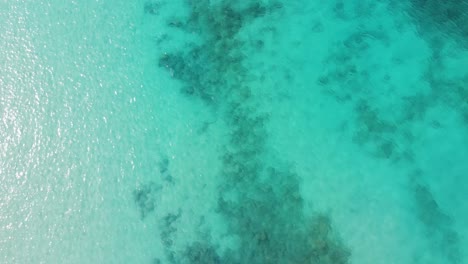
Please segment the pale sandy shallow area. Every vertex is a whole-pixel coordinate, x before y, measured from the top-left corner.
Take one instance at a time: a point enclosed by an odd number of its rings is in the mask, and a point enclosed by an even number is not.
[[[464,199],[468,189],[468,84],[466,41],[414,20],[418,13],[408,14],[405,4],[397,5],[384,2],[283,3],[272,1],[259,2],[259,6],[272,2],[258,17],[246,15],[238,32],[230,36],[235,21],[224,24],[213,18],[217,6],[232,5],[223,1],[211,1],[212,9],[205,9],[210,1],[200,1],[190,6],[184,1],[88,1],[11,1],[0,5],[0,140],[0,263],[228,263],[225,257],[284,250],[280,234],[299,231],[287,224],[287,214],[306,219],[325,214],[334,233],[331,245],[347,250],[347,263],[468,263],[468,206]],[[264,218],[259,248],[244,245],[259,236],[250,234],[259,210],[275,211],[271,219]],[[216,29],[239,42],[227,44],[220,52],[217,45],[226,44],[216,37]],[[186,26],[184,20],[197,9],[201,18]],[[263,172],[243,172],[252,179],[243,183],[242,171],[251,165]],[[267,178],[263,169],[291,179]],[[187,93],[187,86],[196,84],[207,89],[194,91]],[[252,263],[267,263],[264,257],[252,257]],[[205,48],[194,55],[190,53],[198,44]],[[238,182],[233,180],[235,170],[241,171]],[[243,58],[229,64],[229,56]],[[202,249],[192,250],[196,243],[204,244]],[[247,148],[255,154],[239,155]],[[301,202],[289,198],[296,195],[302,198]],[[239,211],[229,218],[229,210]]]

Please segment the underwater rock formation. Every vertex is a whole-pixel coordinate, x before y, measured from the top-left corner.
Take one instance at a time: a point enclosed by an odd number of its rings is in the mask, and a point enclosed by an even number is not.
[[[184,83],[182,93],[202,100],[209,106],[221,106],[223,119],[231,131],[222,158],[221,184],[217,211],[227,222],[229,229],[229,235],[236,237],[239,241],[237,248],[228,251],[222,255],[217,252],[213,241],[206,241],[202,244],[197,242],[167,258],[173,263],[243,263],[256,264],[273,263],[277,264],[290,263],[342,264],[348,263],[350,253],[342,243],[333,229],[331,220],[325,215],[306,216],[303,212],[304,205],[300,192],[300,178],[289,166],[265,161],[270,155],[267,144],[268,134],[264,126],[268,119],[268,114],[260,113],[251,102],[261,99],[252,96],[252,88],[249,84],[250,72],[244,65],[246,58],[243,50],[248,43],[238,37],[238,33],[256,19],[261,19],[281,10],[282,6],[278,1],[244,1],[240,3],[225,1],[186,1],[190,11],[186,19],[177,19],[175,29],[198,35],[197,43],[189,43],[180,51],[163,54],[159,60],[159,65],[167,69],[172,77]]]
[[[417,24],[421,27],[423,31],[430,32],[440,32],[440,37],[445,38],[448,36],[452,37],[455,41],[459,42],[466,48],[468,48],[468,2],[463,0],[449,0],[445,1],[429,0],[410,0],[410,3],[408,12]]]
[[[162,187],[153,182],[149,183],[144,185],[134,190],[133,195],[134,200],[140,212],[141,218],[144,219],[156,209],[156,201],[158,193]]]
[[[428,187],[417,182],[413,182],[412,191],[414,198],[418,220],[422,223],[429,241],[435,245],[435,250],[441,254],[446,259],[447,263],[461,263],[460,248],[458,235],[452,228],[452,219],[444,213],[433,196]]]

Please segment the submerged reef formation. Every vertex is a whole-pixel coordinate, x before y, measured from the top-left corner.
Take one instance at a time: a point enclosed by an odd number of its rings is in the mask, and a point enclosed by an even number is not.
[[[148,216],[156,211],[157,207],[157,202],[160,196],[163,189],[164,184],[174,184],[173,178],[169,170],[169,159],[167,155],[161,154],[160,160],[157,164],[157,166],[160,178],[157,182],[155,181],[149,181],[138,186],[132,193],[134,201],[140,213],[141,219],[144,220]]]
[[[431,48],[432,55],[428,60],[427,72],[425,76],[425,80],[430,86],[430,92],[426,94],[418,96],[426,100],[420,101],[424,111],[426,111],[435,106],[442,106],[451,108],[459,114],[466,127],[468,127],[468,72],[456,77],[449,77],[439,74],[447,71],[447,67],[450,67],[452,57],[457,49],[468,50],[468,2],[455,0],[444,1],[424,0],[411,0],[409,5],[406,10],[412,19],[413,23],[418,26],[420,36],[426,40]],[[457,45],[451,45],[453,41]],[[450,50],[451,55],[446,51]]]
[[[232,82],[238,83],[240,79],[235,76],[245,76],[246,69],[242,66],[242,60],[245,55],[241,52],[243,43],[236,38],[236,34],[240,31],[243,25],[247,24],[254,19],[281,7],[280,3],[262,4],[254,1],[244,5],[220,2],[222,3],[212,4],[208,1],[186,1],[191,14],[185,19],[173,19],[167,24],[189,33],[195,33],[202,39],[201,43],[192,42],[188,44],[187,50],[174,53],[164,53],[159,60],[159,65],[168,69],[175,78],[183,82],[183,93],[201,98],[207,102],[216,102],[230,92]]]
[[[161,6],[159,1],[146,1],[144,5],[144,12],[151,15],[157,15],[159,14],[159,10]]]
[[[374,80],[377,76],[371,76],[373,70],[362,66],[368,64],[363,62],[371,56],[368,52],[373,45],[385,45],[389,40],[382,30],[368,29],[363,26],[355,32],[343,37],[342,41],[335,43],[335,49],[329,54],[324,63],[327,68],[322,75],[318,78],[317,83],[322,89],[323,93],[334,98],[343,107],[348,107],[353,112],[354,119],[350,126],[353,136],[353,141],[364,150],[377,158],[386,159],[392,162],[411,162],[413,158],[412,144],[414,139],[409,118],[423,114],[419,112],[416,114],[413,102],[406,107],[402,107],[399,103],[406,104],[411,98],[406,97],[394,102],[390,101],[383,103],[382,94],[389,93],[394,93],[395,87],[388,83],[389,75],[384,75],[378,80],[378,86]],[[399,110],[392,112],[384,111],[387,108]]]
[[[137,205],[142,219],[146,218],[150,214],[155,211],[157,205],[156,202],[158,193],[161,189],[161,186],[153,182],[150,182],[134,190],[133,195],[134,201]]]
[[[441,12],[436,6],[445,6],[441,10],[458,7],[467,10],[465,1],[452,1],[436,3],[432,1],[412,1],[411,19],[400,23],[415,24],[414,17],[419,18],[416,22],[420,27],[419,36],[426,40],[430,49],[425,72],[421,72],[421,80],[416,85],[395,82],[401,71],[400,67],[406,59],[397,55],[387,58],[381,57],[382,61],[378,61],[379,55],[374,54],[377,48],[382,49],[391,48],[390,43],[400,41],[385,30],[385,21],[380,24],[366,24],[366,20],[375,18],[378,14],[369,7],[364,13],[351,3],[343,2],[336,8],[337,16],[349,20],[355,18],[356,30],[339,38],[324,62],[325,67],[324,72],[317,80],[317,84],[322,88],[323,93],[335,98],[338,103],[351,109],[354,113],[355,119],[351,127],[354,135],[354,141],[373,156],[396,162],[412,163],[414,159],[415,127],[440,127],[443,122],[427,115],[432,108],[441,107],[454,110],[459,116],[461,122],[468,125],[468,73],[451,76],[447,76],[440,73],[449,72],[448,67],[454,67],[453,63],[461,63],[450,57],[456,52],[450,44],[450,40],[446,35],[440,21],[430,16],[431,12]],[[460,32],[465,30],[468,24],[462,24],[454,21],[450,22],[450,16],[446,13],[442,15],[447,23],[461,28],[455,31],[458,37],[468,40],[468,35]],[[431,27],[419,25],[423,21],[432,21]],[[403,10],[389,8],[388,12],[400,12]],[[342,15],[343,10],[347,11],[346,16]],[[433,34],[434,29],[439,30],[437,34]],[[460,20],[461,15],[455,15]],[[414,89],[413,93],[407,92]]]
[[[184,254],[187,258],[186,259],[188,263],[196,263],[217,264],[221,264],[226,262],[221,262],[221,257],[217,254],[215,249],[210,245],[205,243],[199,242],[194,242],[194,243],[187,247],[185,250]]]
[[[452,224],[452,219],[447,215],[443,211],[438,204],[430,190],[427,186],[419,182],[413,175],[411,190],[414,197],[414,204],[416,209],[416,213],[419,220],[423,225],[425,234],[434,246],[434,251],[439,253],[447,262],[453,264],[462,263],[460,253],[460,247],[458,235],[453,229]]]
[[[160,223],[160,230],[161,241],[164,247],[164,249],[166,253],[166,257],[168,261],[172,263],[177,262],[177,257],[174,252],[173,249],[174,240],[173,236],[176,231],[177,233],[177,229],[175,226],[176,223],[179,219],[181,215],[181,210],[179,209],[180,210],[176,213],[169,213],[163,217],[162,221]]]
[[[240,37],[240,32],[256,20],[266,18],[282,10],[282,3],[275,1],[257,1],[251,0],[238,3],[231,1],[187,0],[186,4],[189,11],[187,17],[172,19],[168,23],[176,30],[195,35],[194,41],[187,44],[182,50],[165,53],[159,59],[159,66],[166,68],[175,79],[182,82],[182,94],[201,99],[209,107],[216,107],[230,130],[222,158],[221,182],[217,212],[227,221],[229,235],[239,241],[235,247],[222,253],[217,251],[216,241],[193,242],[185,249],[176,251],[169,249],[166,257],[170,263],[230,263],[234,264],[295,263],[338,264],[348,263],[350,253],[340,240],[328,215],[318,214],[310,217],[303,214],[304,205],[300,191],[300,178],[285,161],[278,161],[268,150],[268,134],[265,127],[269,115],[256,109],[256,101],[262,99],[254,96],[255,87],[249,82],[250,74],[244,63],[247,59],[247,55],[242,53],[246,46],[251,44]]]
[[[445,1],[429,0],[410,0],[408,12],[422,31],[427,33],[423,35],[432,39],[432,41],[441,41],[448,36],[460,43],[466,48],[468,48],[468,2],[463,0],[449,0]]]
[[[428,60],[427,72],[425,75],[425,80],[430,86],[430,92],[426,94],[420,94],[416,96],[424,99],[419,101],[423,114],[432,107],[437,106],[442,106],[454,109],[458,113],[465,124],[468,128],[468,71],[461,76],[451,77],[446,76],[439,74],[446,71],[452,62],[450,61],[458,49],[465,51],[468,50],[468,2],[455,0],[444,1],[426,0],[411,0],[409,6],[405,9],[412,19],[412,22],[418,27],[420,36],[425,39],[431,48],[431,56]],[[457,45],[451,45],[453,41]],[[462,65],[467,64],[462,62]]]
[[[424,229],[425,237],[432,251],[445,263],[462,263],[457,233],[452,224],[452,217],[442,210],[429,188],[424,182],[425,175],[421,171],[433,169],[423,162],[418,162],[417,151],[422,149],[418,136],[423,138],[427,131],[442,130],[446,120],[441,119],[455,113],[460,118],[454,122],[466,125],[468,104],[468,73],[460,70],[461,74],[447,74],[451,63],[459,63],[453,55],[467,47],[464,43],[468,40],[468,22],[460,23],[468,18],[467,1],[451,1],[411,0],[409,13],[412,18],[404,22],[399,21],[401,29],[406,22],[411,29],[414,22],[418,27],[417,37],[423,39],[422,43],[427,44],[429,51],[419,80],[412,83],[391,81],[404,71],[400,67],[406,59],[400,56],[393,56],[389,61],[374,61],[387,59],[374,51],[392,47],[388,44],[394,38],[399,38],[398,34],[393,35],[385,30],[385,21],[380,24],[368,25],[364,21],[374,19],[377,15],[369,11],[365,14],[361,11],[356,11],[354,15],[344,1],[335,10],[339,18],[351,20],[361,16],[363,21],[352,21],[358,25],[355,31],[342,37],[335,44],[335,48],[326,59],[324,73],[316,80],[324,93],[335,99],[342,106],[351,110],[355,118],[349,127],[353,135],[354,142],[377,159],[405,165],[412,170],[418,171],[417,175],[408,176],[409,190],[413,202],[415,217]],[[451,38],[464,45],[453,45]],[[400,12],[403,10],[389,9],[390,12]],[[383,53],[392,54],[392,49]],[[446,112],[432,109],[442,108]],[[438,111],[441,115],[433,115]]]

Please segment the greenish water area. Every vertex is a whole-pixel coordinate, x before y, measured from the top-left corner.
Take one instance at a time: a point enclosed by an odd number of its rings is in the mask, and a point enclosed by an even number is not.
[[[264,263],[363,264],[468,264],[468,66],[468,1],[407,0],[403,1],[207,0],[146,0],[128,1],[86,0],[80,1],[14,0],[0,2],[0,263],[41,263],[260,264]]]

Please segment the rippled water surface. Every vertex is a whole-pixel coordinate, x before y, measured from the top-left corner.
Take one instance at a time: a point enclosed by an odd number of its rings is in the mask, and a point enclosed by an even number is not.
[[[468,204],[466,200],[468,189],[468,5],[467,1],[342,1],[224,0],[52,1],[12,1],[0,2],[0,263],[307,263],[326,264],[357,263],[396,263],[453,264],[468,263]]]

